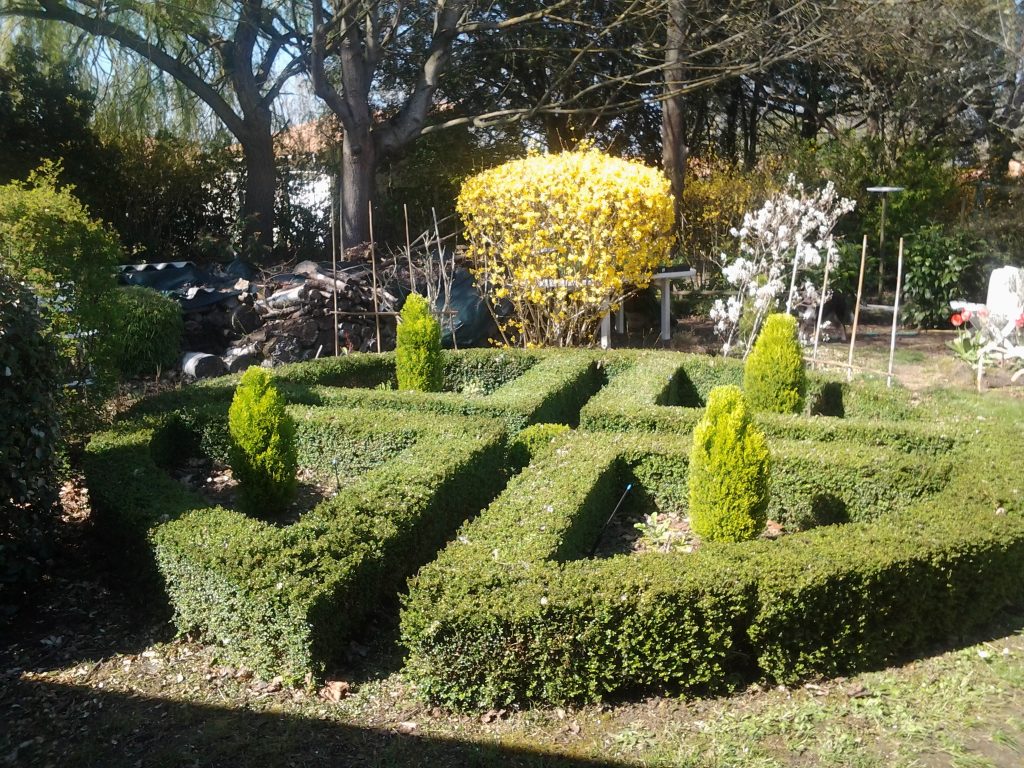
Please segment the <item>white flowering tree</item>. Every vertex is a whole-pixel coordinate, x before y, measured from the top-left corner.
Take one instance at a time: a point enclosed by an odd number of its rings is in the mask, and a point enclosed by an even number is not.
[[[738,350],[745,357],[766,316],[777,311],[812,313],[820,298],[818,288],[809,278],[810,272],[822,266],[827,258],[833,269],[840,257],[832,231],[840,217],[854,208],[856,202],[839,196],[830,181],[822,190],[809,192],[790,175],[784,190],[766,202],[760,210],[745,214],[741,228],[730,233],[739,240],[739,257],[723,265],[723,276],[736,293],[724,301],[717,299],[710,313],[717,333],[723,341],[723,355]]]

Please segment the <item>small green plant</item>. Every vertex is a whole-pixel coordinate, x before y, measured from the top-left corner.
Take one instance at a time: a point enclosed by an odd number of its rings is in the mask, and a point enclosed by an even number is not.
[[[807,384],[801,349],[797,334],[797,320],[788,314],[777,313],[768,317],[745,363],[744,370],[744,389],[748,403],[753,410],[780,413],[800,413],[803,409]]]
[[[120,373],[127,377],[157,373],[175,366],[181,353],[181,340],[184,327],[180,305],[176,301],[150,289],[137,286],[129,286],[117,290],[115,323],[117,348],[115,358]]]
[[[729,385],[714,388],[709,395],[706,413],[694,429],[689,472],[689,500],[691,528],[707,541],[742,541],[755,538],[765,527],[769,497],[770,455],[765,435],[751,423],[742,391],[737,387]]]
[[[444,367],[441,352],[441,326],[431,313],[428,300],[417,294],[409,294],[401,312],[401,320],[397,329],[396,370],[399,389],[432,392],[441,391],[444,380]]]
[[[285,402],[266,369],[253,366],[245,372],[235,393],[229,410],[228,419],[231,442],[230,458],[232,470],[240,485],[240,505],[248,514],[272,514],[283,511],[295,495],[297,460],[294,423],[285,411]]]

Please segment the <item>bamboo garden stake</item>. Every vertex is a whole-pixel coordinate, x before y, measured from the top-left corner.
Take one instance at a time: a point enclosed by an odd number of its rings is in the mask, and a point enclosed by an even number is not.
[[[847,378],[849,382],[852,378],[854,351],[859,320],[859,314],[862,296],[865,269],[867,248],[867,237],[866,233],[863,237],[861,258],[853,324],[851,337],[847,371]]]

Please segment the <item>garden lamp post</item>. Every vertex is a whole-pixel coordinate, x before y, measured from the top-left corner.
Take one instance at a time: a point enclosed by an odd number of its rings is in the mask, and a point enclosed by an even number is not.
[[[874,194],[880,194],[882,201],[882,208],[879,233],[879,260],[878,283],[878,294],[879,298],[882,296],[884,284],[884,252],[885,226],[887,206],[887,201],[889,194],[896,193],[904,191],[905,187],[893,186],[874,186],[866,188],[868,192]]]

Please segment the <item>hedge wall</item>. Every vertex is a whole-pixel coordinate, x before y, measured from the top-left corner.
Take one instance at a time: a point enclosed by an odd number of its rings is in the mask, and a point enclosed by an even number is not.
[[[446,391],[434,393],[397,391],[394,354],[357,354],[283,366],[275,370],[275,381],[291,403],[432,412],[438,414],[487,416],[502,419],[513,431],[538,422],[576,424],[581,406],[605,383],[596,355],[584,350],[558,353],[509,350],[444,351]],[[239,375],[207,380],[195,386],[146,399],[129,412],[129,417],[208,406],[212,402],[229,402]]]
[[[580,415],[580,427],[595,430],[690,433],[702,415],[706,396],[714,386],[727,384],[742,385],[743,375],[742,365],[735,360],[677,353],[647,353],[619,357],[618,368],[609,368],[609,383],[585,405]],[[788,439],[826,441],[852,441],[864,444],[941,453],[947,450],[950,442],[947,432],[922,421],[907,392],[899,389],[889,389],[879,382],[859,382],[855,385],[825,374],[811,374],[808,381],[807,411],[802,415],[757,414],[755,421],[769,436]]]
[[[503,706],[513,702],[590,700],[639,688],[721,689],[750,676],[790,682],[812,675],[832,675],[882,663],[979,624],[1020,596],[1024,581],[1024,519],[1004,454],[1015,438],[1009,430],[972,449],[971,464],[866,448],[772,444],[776,455],[775,510],[804,505],[814,490],[808,474],[847,504],[853,524],[821,527],[774,541],[703,545],[696,553],[588,558],[596,536],[626,483],[636,479],[663,504],[684,501],[686,440],[611,434],[576,433],[509,483],[509,487],[412,581],[402,612],[402,638],[410,653],[407,670],[426,696],[457,708]],[[1014,507],[998,516],[995,506],[1012,498]],[[886,466],[895,473],[886,484]]]
[[[405,577],[431,558],[458,524],[492,499],[505,483],[506,435],[499,422],[469,418],[434,419],[427,415],[292,408],[299,432],[300,463],[324,466],[324,455],[310,461],[317,453],[341,452],[361,435],[373,436],[372,449],[380,452],[376,462],[364,453],[358,458],[375,467],[290,525],[282,527],[218,507],[210,508],[159,469],[149,446],[162,427],[110,432],[90,443],[87,475],[102,534],[136,559],[128,564],[154,584],[154,561],[174,608],[175,621],[181,631],[195,631],[224,646],[225,656],[267,675],[281,674],[292,680],[320,671],[372,606],[400,588]]]
[[[224,645],[226,655],[261,672],[297,679],[320,671],[363,614],[383,597],[398,592],[406,577],[435,554],[459,523],[486,505],[502,488],[517,460],[509,458],[511,432],[532,422],[573,422],[583,402],[603,381],[593,358],[587,354],[548,356],[473,351],[446,355],[446,374],[452,386],[470,387],[475,394],[398,392],[356,387],[386,386],[395,373],[393,355],[359,355],[278,369],[277,378],[290,400],[313,404],[288,406],[296,422],[300,465],[329,480],[337,458],[339,476],[348,482],[339,494],[284,528],[220,508],[213,508],[168,475],[166,469],[193,455],[225,460],[228,454],[226,415],[236,376],[150,398],[137,406],[113,430],[94,436],[87,450],[86,473],[100,534],[116,548],[120,568],[150,600],[155,590],[168,593],[180,630],[197,632]]]
[[[428,696],[458,707],[495,706],[511,702],[587,700],[635,688],[715,689],[754,675],[785,681],[883,663],[950,630],[975,626],[1019,594],[1024,583],[1024,524],[1011,461],[1020,438],[1018,421],[934,398],[924,407],[885,387],[811,377],[813,409],[844,415],[765,417],[775,460],[771,516],[798,532],[773,542],[702,546],[697,553],[591,559],[597,535],[627,482],[645,503],[685,512],[689,431],[710,388],[742,379],[736,363],[671,353],[474,351],[445,354],[447,393],[393,392],[394,356],[358,355],[285,367],[275,372],[297,422],[300,463],[329,480],[336,457],[346,484],[337,495],[290,525],[277,525],[208,505],[165,471],[189,456],[226,457],[226,413],[237,376],[146,399],[87,447],[86,473],[99,531],[112,544],[136,591],[148,586],[170,596],[178,626],[221,644],[228,659],[293,681],[321,671],[372,605],[403,590],[403,580],[450,542],[415,578],[402,612],[402,636],[410,651],[409,672]],[[587,429],[565,432],[548,425],[579,423]],[[526,439],[515,438],[529,424],[542,424]],[[458,526],[487,507],[453,539]]]

